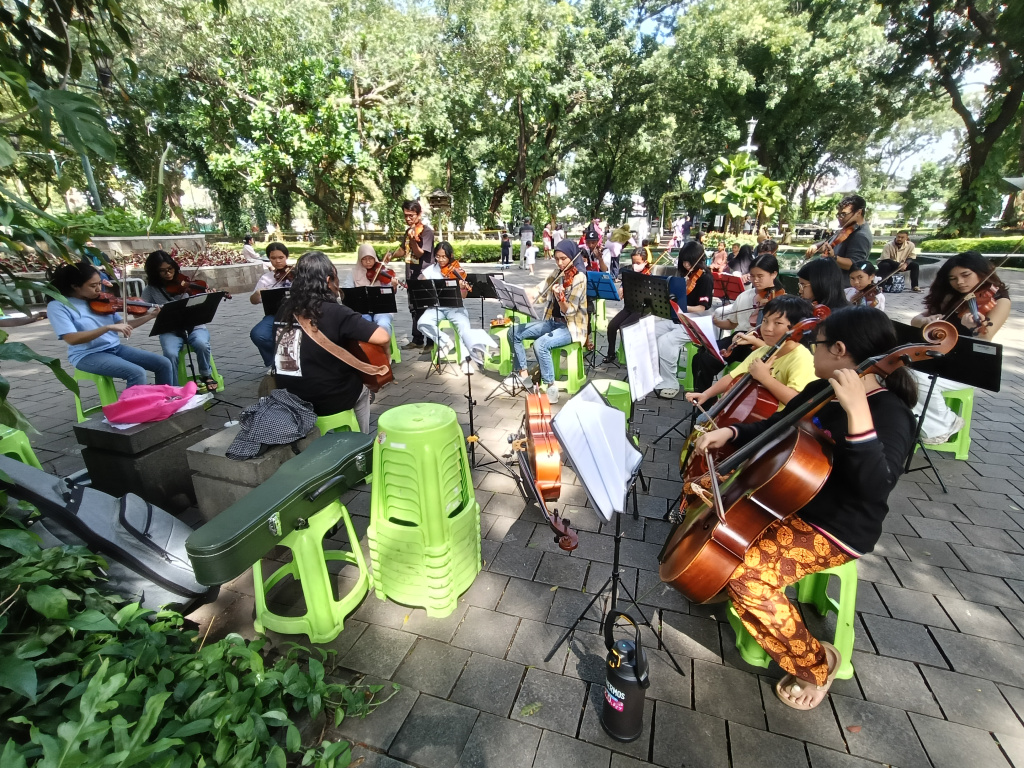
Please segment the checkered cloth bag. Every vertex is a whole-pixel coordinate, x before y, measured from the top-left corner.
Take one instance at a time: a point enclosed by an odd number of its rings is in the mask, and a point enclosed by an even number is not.
[[[895,274],[886,280],[886,281],[882,286],[883,293],[902,293],[905,289],[905,275],[901,274]]]
[[[310,404],[284,389],[277,389],[245,409],[239,417],[240,431],[225,454],[232,460],[245,460],[259,455],[266,446],[289,444],[305,437],[316,425],[316,415]]]

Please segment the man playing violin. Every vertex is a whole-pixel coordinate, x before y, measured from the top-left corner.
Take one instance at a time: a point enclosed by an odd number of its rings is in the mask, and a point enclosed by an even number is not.
[[[407,228],[399,247],[393,255],[406,258],[406,283],[418,279],[423,268],[433,263],[434,243],[434,230],[422,221],[422,207],[417,200],[407,200],[402,203],[403,216]],[[403,348],[420,348],[425,346],[425,339],[418,327],[419,319],[423,312],[410,309],[413,323],[412,339]]]
[[[271,270],[261,275],[249,300],[254,306],[262,303],[261,291],[266,290],[290,287],[292,280],[292,270],[287,264],[289,253],[288,249],[283,243],[273,242],[266,247],[266,253],[271,265]],[[250,338],[259,351],[264,365],[268,367],[273,365],[275,348],[274,339],[274,315],[266,315],[250,330]]]
[[[826,258],[834,258],[842,272],[843,288],[849,287],[849,271],[853,263],[865,261],[869,259],[873,242],[873,235],[870,227],[865,220],[866,202],[860,195],[849,195],[840,200],[837,218],[841,229],[833,236],[832,240],[810,246],[805,253],[805,258],[809,259],[816,255]]]
[[[392,285],[395,277],[395,272],[379,261],[374,248],[370,243],[360,244],[357,255],[359,261],[351,271],[350,283],[352,287],[367,287],[387,285]],[[362,318],[374,323],[387,331],[390,337],[393,327],[393,317],[391,313],[363,314]]]

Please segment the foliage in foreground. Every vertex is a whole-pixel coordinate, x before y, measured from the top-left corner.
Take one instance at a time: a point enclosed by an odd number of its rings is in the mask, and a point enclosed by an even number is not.
[[[336,725],[347,715],[365,715],[381,703],[374,698],[381,686],[355,687],[329,682],[323,652],[298,664],[297,649],[270,665],[261,654],[263,641],[248,642],[236,634],[205,646],[174,611],[151,612],[104,593],[100,572],[104,560],[82,548],[40,548],[34,535],[0,515],[0,764],[5,768],[145,765],[149,768],[264,765],[283,768],[288,762],[327,768],[349,766],[351,751],[346,741],[305,746],[293,718],[304,713],[315,719],[323,712]]]

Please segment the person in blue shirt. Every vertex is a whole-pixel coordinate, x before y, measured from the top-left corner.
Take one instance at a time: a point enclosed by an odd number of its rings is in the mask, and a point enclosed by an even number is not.
[[[67,298],[68,305],[56,300],[47,304],[47,317],[57,336],[68,344],[68,360],[74,368],[86,372],[125,380],[128,387],[147,383],[147,371],[154,372],[157,384],[171,384],[174,374],[170,361],[161,355],[121,344],[120,336],[130,337],[134,329],[154,319],[160,308],[153,308],[144,315],[125,320],[119,313],[107,314],[96,313],[89,307],[89,302],[98,298],[101,291],[101,277],[99,271],[86,261],[77,264],[61,266],[50,281],[58,291]]]

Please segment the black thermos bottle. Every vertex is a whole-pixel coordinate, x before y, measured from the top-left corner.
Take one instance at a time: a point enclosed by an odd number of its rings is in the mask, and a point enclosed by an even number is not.
[[[621,742],[631,742],[639,737],[643,729],[643,714],[646,692],[650,684],[648,673],[648,661],[641,643],[640,628],[628,614],[613,611],[608,614],[605,624],[605,640],[608,651],[605,688],[601,719],[602,726],[611,737]],[[635,635],[633,640],[622,639],[613,641],[613,628],[618,617],[626,620],[634,627]]]

